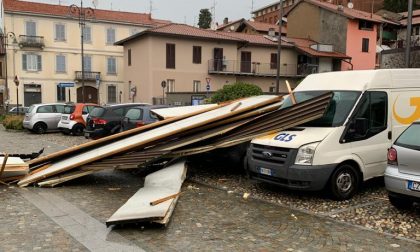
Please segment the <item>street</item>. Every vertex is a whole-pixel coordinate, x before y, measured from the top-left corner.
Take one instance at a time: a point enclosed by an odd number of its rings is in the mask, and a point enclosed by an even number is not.
[[[419,246],[419,232],[418,209],[407,212],[398,212],[387,201],[383,186],[378,181],[368,186],[353,200],[346,202],[335,202],[316,193],[287,192],[281,189],[249,182],[234,169],[209,169],[208,164],[201,166],[194,162],[189,163],[189,175],[182,189],[185,193],[180,198],[171,221],[166,228],[153,225],[141,224],[106,228],[105,221],[129,198],[142,186],[142,177],[131,172],[113,171],[102,172],[74,180],[52,189],[31,187],[19,188],[13,185],[0,187],[1,228],[0,251],[38,250],[43,251],[85,251],[90,250],[111,251],[227,251],[312,251],[316,250],[329,251],[369,251],[380,250],[413,251]],[[58,133],[36,135],[26,132],[6,131],[2,128],[0,132],[0,150],[10,152],[34,152],[45,146],[45,152],[49,153],[87,141],[80,137],[64,136]],[[252,193],[248,200],[242,197],[243,192]],[[391,221],[394,228],[389,227]],[[401,237],[395,239],[392,235]]]

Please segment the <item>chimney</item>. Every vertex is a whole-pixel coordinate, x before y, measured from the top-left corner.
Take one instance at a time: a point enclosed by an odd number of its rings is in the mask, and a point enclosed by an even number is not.
[[[340,4],[337,6],[337,10],[343,12],[344,10],[344,6]]]
[[[223,21],[224,26],[225,25],[229,23],[229,21],[228,17],[225,17]]]
[[[276,32],[274,28],[269,28],[268,33],[269,36],[271,37],[275,37]]]

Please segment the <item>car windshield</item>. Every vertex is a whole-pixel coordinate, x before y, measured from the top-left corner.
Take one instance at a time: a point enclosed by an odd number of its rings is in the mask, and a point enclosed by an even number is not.
[[[90,116],[93,117],[100,117],[105,113],[105,109],[101,107],[96,107],[90,112]]]
[[[354,106],[361,93],[357,91],[333,91],[333,97],[331,102],[326,112],[323,117],[312,121],[307,123],[301,126],[314,127],[335,127],[343,125],[350,112]],[[294,95],[298,103],[305,101],[323,94],[330,91],[302,91],[300,92],[295,92]],[[285,99],[281,108],[285,108],[290,107],[292,103],[290,96]]]
[[[420,123],[414,123],[403,132],[400,136],[395,143],[395,145],[412,149],[416,150],[420,150]]]
[[[73,105],[67,105],[64,107],[64,111],[63,114],[72,114],[74,112],[75,108],[75,106]]]

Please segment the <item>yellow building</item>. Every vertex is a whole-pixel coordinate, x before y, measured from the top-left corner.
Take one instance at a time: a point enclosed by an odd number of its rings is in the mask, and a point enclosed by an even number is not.
[[[37,103],[56,102],[82,102],[82,76],[81,35],[78,17],[80,8],[75,8],[75,13],[71,12],[69,6],[56,5],[12,0],[4,0],[4,23],[7,41],[7,67],[3,64],[3,73],[7,70],[8,79],[3,88],[3,96],[11,106],[17,102],[16,87],[13,81],[16,75],[19,79],[19,104],[26,106]],[[123,47],[114,46],[114,42],[125,38],[149,28],[157,26],[167,21],[152,19],[150,14],[133,13],[94,9],[92,18],[88,19],[84,33],[85,101],[103,104],[117,103],[127,101],[130,87],[123,82]],[[9,94],[7,98],[7,89]]]

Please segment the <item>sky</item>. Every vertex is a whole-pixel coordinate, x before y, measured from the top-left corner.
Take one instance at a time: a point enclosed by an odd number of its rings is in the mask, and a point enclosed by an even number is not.
[[[135,12],[144,12],[148,13],[150,10],[150,2],[152,2],[152,18],[165,19],[178,23],[185,23],[192,25],[197,23],[200,9],[205,8],[212,8],[215,1],[216,5],[215,11],[217,22],[222,23],[224,18],[227,17],[231,20],[236,20],[241,18],[245,18],[249,19],[251,17],[252,1],[254,5],[254,10],[277,1],[275,0],[151,0],[95,0],[98,2],[97,9],[108,9]],[[49,3],[66,5],[75,4],[80,5],[80,0],[26,0],[28,1]],[[83,0],[83,5],[91,6],[93,0]]]

